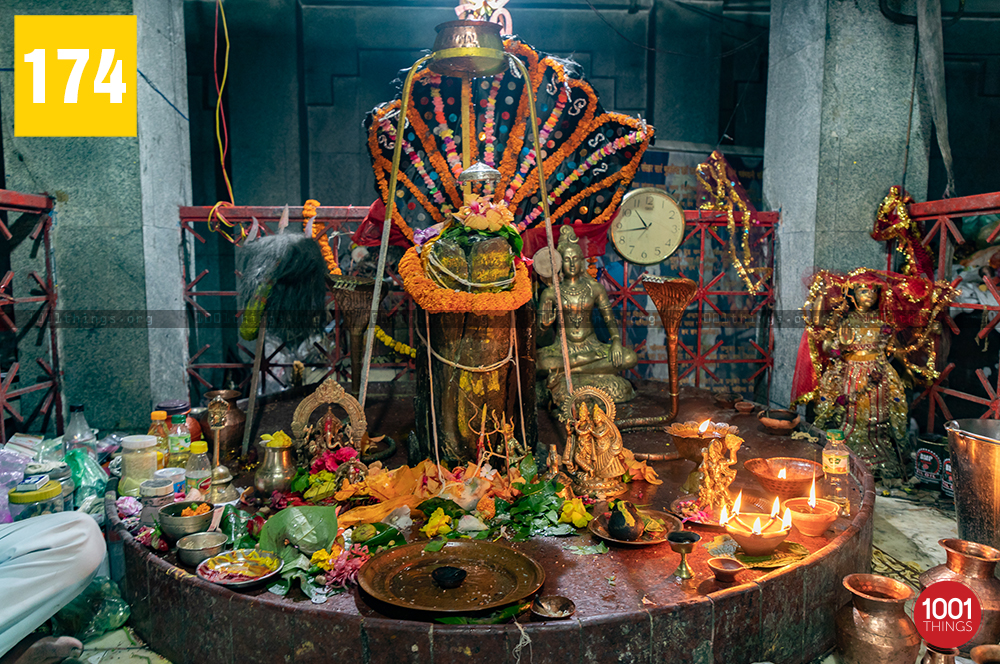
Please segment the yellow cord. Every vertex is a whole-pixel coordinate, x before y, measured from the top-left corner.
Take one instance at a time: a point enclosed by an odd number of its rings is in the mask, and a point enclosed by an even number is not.
[[[230,44],[227,25],[222,0],[217,0],[219,10],[222,22],[226,47],[225,49],[223,73],[217,97],[217,102],[215,112],[215,124],[216,134],[220,155],[220,163],[223,176],[230,199],[234,204],[234,197],[229,177],[225,167],[224,158],[224,150],[222,141],[220,124],[221,114],[221,104],[222,96],[227,78]]]

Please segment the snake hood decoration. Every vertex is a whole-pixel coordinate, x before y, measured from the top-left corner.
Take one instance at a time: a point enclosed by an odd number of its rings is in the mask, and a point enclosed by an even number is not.
[[[463,190],[457,179],[463,169],[462,113],[469,116],[471,159],[501,172],[498,183],[475,184],[474,194],[487,195],[496,203],[503,203],[513,212],[513,225],[521,231],[544,222],[540,200],[536,152],[530,134],[527,84],[532,85],[536,100],[543,164],[552,219],[556,223],[605,223],[614,215],[655,132],[644,120],[604,111],[592,86],[583,79],[578,64],[541,54],[513,37],[504,42],[505,51],[527,64],[529,82],[511,65],[496,76],[467,80],[439,75],[426,68],[416,74],[404,132],[396,203],[393,222],[412,242],[414,231],[447,221],[463,204]],[[369,152],[383,203],[387,198],[400,102],[399,98],[375,108],[366,119]]]

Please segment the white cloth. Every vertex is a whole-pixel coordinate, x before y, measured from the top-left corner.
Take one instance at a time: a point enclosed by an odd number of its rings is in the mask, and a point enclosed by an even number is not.
[[[106,545],[100,529],[92,517],[74,512],[65,512],[35,517],[8,524],[0,524],[0,657],[7,652],[86,588],[106,555]]]

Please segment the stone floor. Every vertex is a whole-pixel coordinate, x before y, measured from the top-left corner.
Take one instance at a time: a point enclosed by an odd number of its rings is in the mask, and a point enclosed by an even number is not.
[[[944,550],[936,543],[940,538],[957,537],[957,529],[953,512],[897,498],[878,497],[876,503],[874,545],[876,549],[873,559],[876,571],[915,585],[917,575],[930,567],[943,563],[945,559]],[[145,648],[141,641],[127,627],[86,643],[82,660],[88,664],[170,664],[163,657]],[[837,664],[836,655],[830,655],[816,664]],[[962,664],[971,664],[971,660],[959,659]]]

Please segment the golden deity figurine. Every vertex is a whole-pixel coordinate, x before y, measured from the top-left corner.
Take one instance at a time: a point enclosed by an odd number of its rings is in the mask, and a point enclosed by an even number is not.
[[[738,473],[733,467],[737,461],[737,453],[742,444],[743,439],[733,434],[728,433],[722,438],[712,440],[707,447],[703,449],[703,460],[700,468],[701,478],[701,484],[698,494],[698,504],[704,509],[708,509],[714,514],[719,514],[723,506],[729,504],[729,488]]]
[[[573,397],[564,402],[563,413],[567,423],[568,436],[563,461],[569,472],[574,474],[573,491],[578,495],[587,495],[600,499],[607,499],[624,493],[627,489],[621,478],[625,472],[624,451],[621,434],[614,423],[615,410],[614,402],[607,393],[597,388],[586,386],[575,391]],[[592,415],[585,400],[589,398],[599,401],[593,405]],[[574,404],[577,412],[576,420],[571,417]]]
[[[847,445],[881,475],[888,477],[906,477],[902,459],[907,446],[907,405],[902,381],[888,358],[896,349],[895,339],[876,308],[880,294],[877,284],[858,283],[847,295],[851,309],[823,335],[822,348],[832,359],[820,378],[817,393],[815,425],[821,428],[840,428],[844,430]]]
[[[557,321],[557,306],[563,307],[571,375],[574,387],[591,386],[604,390],[617,402],[629,401],[635,395],[631,384],[618,373],[638,365],[637,353],[623,345],[618,325],[613,316],[611,302],[604,287],[586,272],[584,255],[575,232],[567,225],[560,230],[558,249],[562,259],[561,303],[557,302],[554,287],[544,289],[539,302],[539,324],[542,331],[549,329]],[[558,339],[553,345],[539,349],[537,365],[539,371],[548,371],[548,385],[555,403],[563,403],[566,393],[561,345]],[[611,336],[610,345],[599,341],[590,316],[595,307],[600,311]]]

